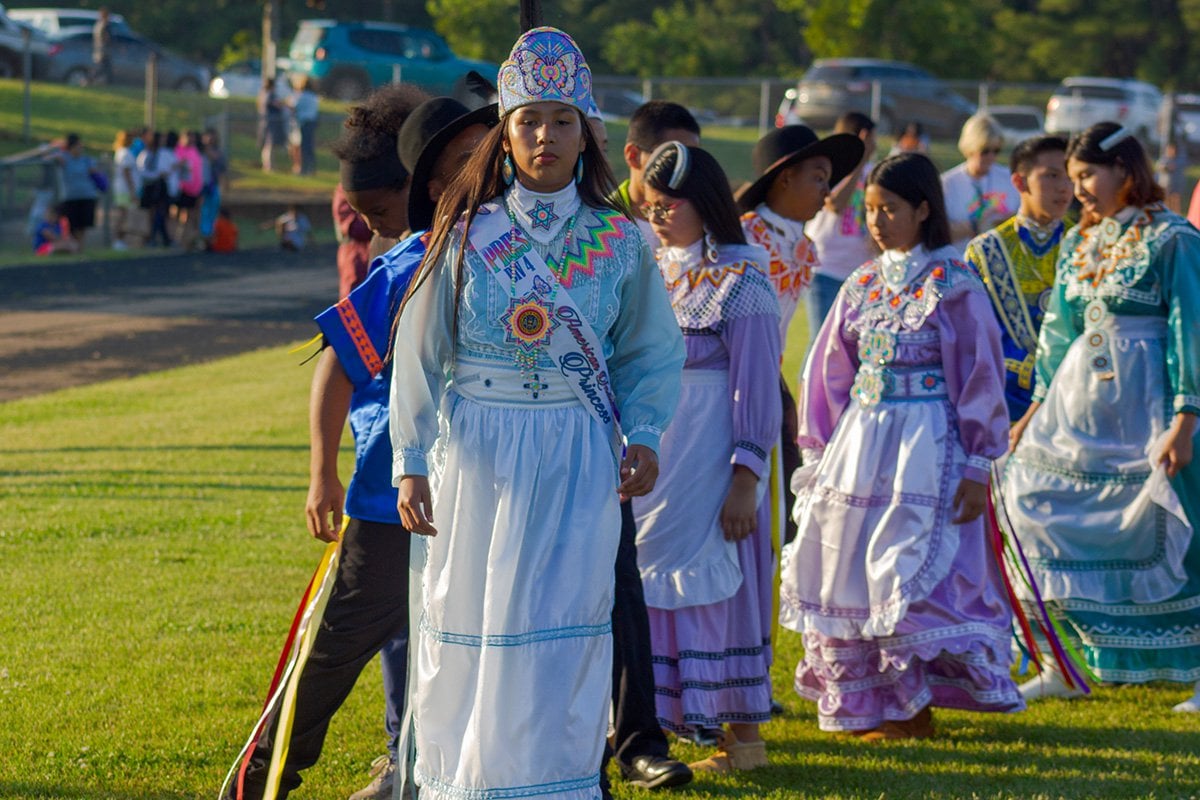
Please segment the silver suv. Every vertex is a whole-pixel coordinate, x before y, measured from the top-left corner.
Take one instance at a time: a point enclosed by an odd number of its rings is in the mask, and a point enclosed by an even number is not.
[[[815,128],[831,128],[844,113],[854,111],[872,115],[878,89],[878,123],[884,132],[897,132],[910,122],[919,122],[927,132],[936,137],[957,137],[964,121],[975,112],[975,106],[927,72],[909,63],[866,58],[816,59],[794,89],[789,89],[776,117],[776,127],[800,122]]]
[[[1097,123],[1108,121],[1116,122],[1132,130],[1142,143],[1159,144],[1159,120],[1163,99],[1162,93],[1153,85],[1138,80],[1094,77],[1067,77],[1056,89],[1047,104],[1045,127],[1048,132],[1067,135],[1080,132]]]

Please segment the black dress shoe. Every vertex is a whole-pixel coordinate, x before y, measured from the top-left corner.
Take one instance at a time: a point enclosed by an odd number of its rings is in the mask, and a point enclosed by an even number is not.
[[[620,764],[621,775],[632,785],[647,789],[678,786],[688,783],[693,779],[692,770],[682,762],[664,757],[652,755],[635,756],[630,765]]]

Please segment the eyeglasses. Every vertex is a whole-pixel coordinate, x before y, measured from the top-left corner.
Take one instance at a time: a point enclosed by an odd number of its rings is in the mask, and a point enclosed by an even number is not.
[[[996,156],[1001,152],[1001,148],[997,147],[990,147],[984,149],[980,151],[982,155],[987,155]]]
[[[665,204],[659,203],[645,203],[641,204],[640,208],[645,217],[652,223],[661,224],[665,223],[669,218],[672,212],[680,206],[685,201],[679,200],[672,203]]]

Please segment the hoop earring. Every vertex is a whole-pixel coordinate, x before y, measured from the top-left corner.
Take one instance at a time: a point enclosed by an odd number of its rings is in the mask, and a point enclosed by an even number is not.
[[[712,236],[711,232],[705,227],[703,240],[704,242],[704,254],[706,259],[710,262],[715,264],[719,257],[716,243]]]
[[[515,168],[511,158],[511,154],[506,154],[501,166],[501,176],[505,186],[511,186],[514,182],[516,177]]]
[[[577,185],[581,185],[584,179],[584,158],[582,153],[579,157],[574,172],[574,180]]]

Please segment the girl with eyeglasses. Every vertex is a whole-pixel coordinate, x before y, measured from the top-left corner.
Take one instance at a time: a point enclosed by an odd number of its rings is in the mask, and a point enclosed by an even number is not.
[[[675,422],[662,437],[662,472],[653,492],[633,500],[639,561],[649,615],[659,720],[663,727],[693,739],[711,730],[720,747],[713,756],[690,766],[695,770],[724,772],[759,767],[768,763],[758,724],[770,720],[772,596],[771,503],[765,498],[771,451],[777,441],[781,418],[778,372],[781,345],[778,302],[767,272],[767,252],[746,244],[725,174],[709,152],[673,141],[657,147],[645,167],[643,212],[663,245],[656,256],[687,351],[682,391]]]
[[[961,130],[958,147],[964,158],[964,162],[942,174],[941,179],[952,241],[961,258],[970,239],[994,227],[1014,215],[1020,207],[1020,194],[1012,184],[1010,171],[996,162],[1005,142],[1002,131],[994,118],[985,113],[979,113],[967,119]]]

